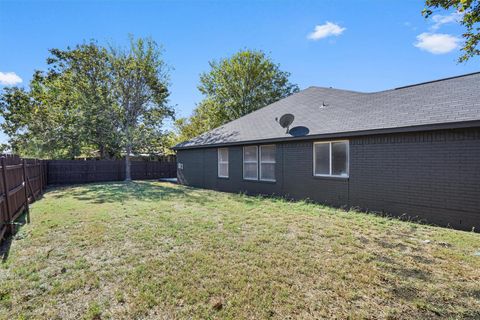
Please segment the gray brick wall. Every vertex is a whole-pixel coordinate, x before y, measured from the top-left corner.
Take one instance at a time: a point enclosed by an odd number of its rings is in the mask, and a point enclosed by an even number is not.
[[[452,226],[463,229],[469,229],[473,226],[480,227],[480,129],[465,129],[403,134],[359,137],[350,141],[350,153],[351,157],[350,170],[350,205],[375,211],[381,211],[395,215],[413,216],[436,224]]]
[[[284,143],[284,152],[283,156],[285,165],[283,169],[284,177],[283,193],[286,197],[296,199],[309,199],[318,202],[339,206],[343,206],[348,204],[348,180],[344,179],[325,177],[317,177],[313,176],[313,141],[304,142],[298,142]]]
[[[193,186],[231,192],[246,192],[250,194],[273,194],[295,199],[307,199],[336,206],[355,207],[365,210],[382,212],[397,216],[404,215],[441,225],[470,230],[473,226],[480,230],[480,128],[355,137],[350,139],[350,177],[346,179],[313,176],[313,141],[286,142],[277,144],[276,167],[276,183],[243,181],[242,146],[229,147],[229,169],[230,175],[228,179],[217,178],[217,148],[178,150],[178,162],[183,163],[184,169],[177,172],[180,183]]]
[[[187,152],[178,152],[177,165],[177,177],[179,182],[186,185],[197,187],[206,187],[204,180],[204,174],[205,176],[210,169],[211,171],[210,164],[205,164],[204,157],[205,149],[196,149],[194,150],[190,150]],[[178,164],[182,164],[183,169],[178,167]]]

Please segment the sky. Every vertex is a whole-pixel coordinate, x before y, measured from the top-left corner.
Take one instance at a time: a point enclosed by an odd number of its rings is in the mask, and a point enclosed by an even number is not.
[[[247,1],[71,1],[10,1],[0,0],[0,88],[14,85],[27,87],[35,70],[45,70],[49,48],[66,49],[94,38],[104,45],[127,46],[130,33],[136,37],[151,37],[164,48],[164,59],[171,68],[170,103],[175,106],[177,117],[189,116],[202,97],[197,88],[200,74],[209,70],[208,62],[231,56],[237,51],[245,48],[263,50],[284,70],[291,73],[291,80],[303,89],[313,85],[369,92],[473,72],[480,71],[480,58],[475,58],[461,65],[457,62],[463,29],[458,23],[459,13],[437,10],[429,20],[422,17],[423,1],[364,0],[346,1]],[[9,138],[0,132],[0,143],[6,142]]]

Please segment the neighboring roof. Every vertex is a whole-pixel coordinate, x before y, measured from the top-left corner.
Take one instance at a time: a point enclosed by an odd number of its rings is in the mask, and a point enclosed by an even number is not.
[[[377,133],[378,132],[394,132],[403,129],[411,131],[425,130],[425,125],[433,128],[438,126],[447,128],[459,126],[480,125],[480,72],[412,85],[374,93],[365,93],[328,88],[310,87],[192,139],[177,145],[174,149],[194,148],[210,146],[251,143],[257,141],[278,141],[294,139],[302,139]],[[280,126],[276,119],[287,113],[294,114],[295,118],[288,135],[285,129]],[[326,106],[322,107],[323,102]]]

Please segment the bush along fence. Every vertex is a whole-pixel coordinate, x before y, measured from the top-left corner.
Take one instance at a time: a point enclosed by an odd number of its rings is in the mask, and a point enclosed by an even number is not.
[[[26,222],[30,223],[29,204],[35,201],[41,196],[47,185],[58,185],[113,181],[121,181],[125,179],[125,160],[50,160],[22,159],[17,156],[7,155],[0,155],[0,185],[2,192],[0,199],[0,242],[6,237],[15,233],[18,218],[26,211]],[[135,160],[131,162],[131,171],[132,179],[139,180],[166,178],[176,178],[176,156],[166,156],[155,160]]]
[[[29,203],[33,202],[40,197],[47,185],[46,166],[46,161],[31,159],[21,159],[16,156],[3,156],[0,158],[1,172],[0,184],[2,192],[0,199],[0,241],[7,236],[14,233],[16,225],[15,221],[25,212],[27,213],[27,223],[30,219],[29,214]]]

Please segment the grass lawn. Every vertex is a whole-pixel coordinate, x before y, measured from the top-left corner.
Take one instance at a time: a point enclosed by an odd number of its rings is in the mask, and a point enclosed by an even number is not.
[[[95,184],[49,190],[43,199],[33,204],[31,211],[32,223],[23,227],[12,242],[8,258],[0,266],[0,318],[76,319],[133,318],[149,319],[194,318],[302,318],[364,318],[379,319],[480,318],[480,257],[474,254],[480,250],[480,234],[471,233],[409,223],[360,213],[346,212],[312,204],[202,190],[158,182],[134,182],[130,184],[120,183]]]

